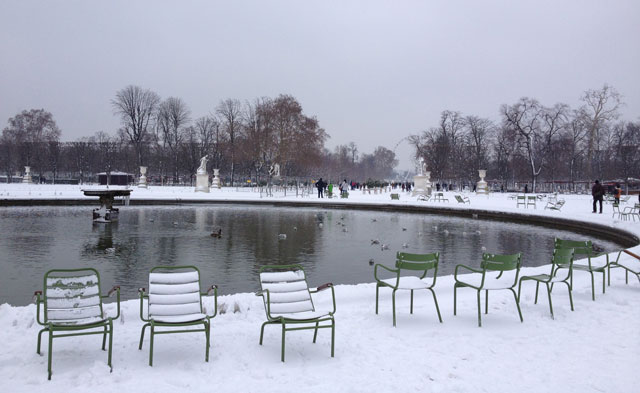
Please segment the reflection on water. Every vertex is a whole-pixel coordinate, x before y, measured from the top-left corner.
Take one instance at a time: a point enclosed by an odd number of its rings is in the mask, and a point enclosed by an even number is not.
[[[331,210],[315,208],[285,208],[242,206],[197,206],[169,207],[127,207],[122,209],[119,222],[110,224],[92,224],[91,209],[86,207],[54,207],[4,208],[0,210],[0,303],[28,304],[34,291],[40,289],[45,271],[55,268],[93,267],[100,271],[104,293],[113,285],[121,285],[124,299],[134,298],[138,287],[147,286],[148,272],[154,266],[195,265],[201,270],[203,287],[216,283],[223,294],[258,290],[257,271],[265,264],[299,264],[305,267],[311,286],[329,281],[337,284],[373,282],[373,268],[368,261],[393,265],[396,251],[422,253],[438,251],[442,254],[439,275],[451,274],[456,264],[461,263],[478,266],[483,247],[489,252],[504,253],[524,252],[524,266],[534,266],[549,263],[554,237],[585,238],[568,232],[518,224],[429,215],[381,212]],[[618,248],[614,243],[592,239],[608,251]],[[221,238],[213,238],[210,233],[218,228],[222,230]],[[286,234],[286,240],[280,240],[278,234]],[[387,250],[382,250],[381,244],[389,245]],[[380,244],[372,244],[373,239],[379,240]]]

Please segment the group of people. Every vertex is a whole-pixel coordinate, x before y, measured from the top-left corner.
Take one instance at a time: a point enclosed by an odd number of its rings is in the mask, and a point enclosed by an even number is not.
[[[599,214],[602,214],[603,205],[603,201],[606,191],[605,187],[601,184],[599,180],[595,180],[595,183],[592,188],[593,206],[592,213],[597,213],[597,205],[599,202]],[[619,205],[622,192],[620,184],[616,183],[613,193],[614,197],[614,203]],[[638,201],[640,204],[640,193],[638,196]]]
[[[328,188],[329,193],[332,193],[332,186],[333,185],[325,183],[321,177],[315,184],[316,187],[318,191],[318,198],[323,198],[324,196],[324,192],[325,188]],[[341,184],[340,184],[339,188],[342,195],[348,194],[349,189],[350,191],[351,185],[347,182],[345,178]]]

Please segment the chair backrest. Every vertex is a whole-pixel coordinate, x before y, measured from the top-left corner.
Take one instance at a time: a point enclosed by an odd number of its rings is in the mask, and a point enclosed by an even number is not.
[[[460,203],[464,203],[464,201],[460,195],[455,195],[455,199]]]
[[[521,258],[521,253],[513,254],[507,254],[503,255],[497,254],[483,253],[481,265],[482,269],[494,271],[506,271],[515,270],[520,268]]]
[[[553,252],[553,264],[567,266],[571,266],[573,262],[574,252],[574,248],[556,248]]]
[[[579,255],[587,257],[593,255],[593,249],[591,241],[583,241],[567,240],[555,238],[554,243],[554,249],[563,248],[570,248],[574,249],[574,258]]]
[[[439,253],[421,254],[416,254],[397,252],[396,268],[404,270],[422,271],[426,274],[427,271],[431,269],[437,269],[439,260]]]
[[[156,317],[179,317],[194,314],[202,313],[202,309],[200,289],[200,277],[199,270],[193,266],[160,266],[152,269],[149,275],[149,290],[148,294],[149,306],[148,310],[149,319]]]
[[[73,325],[95,322],[103,319],[99,274],[95,269],[89,268],[82,269],[61,269],[51,270],[46,273],[44,279],[44,319],[45,323]]]
[[[276,315],[313,311],[315,310],[311,297],[303,268],[299,265],[274,265],[270,266],[265,266],[260,269],[260,280],[261,288],[264,292],[263,297],[265,305],[265,309],[268,317]]]

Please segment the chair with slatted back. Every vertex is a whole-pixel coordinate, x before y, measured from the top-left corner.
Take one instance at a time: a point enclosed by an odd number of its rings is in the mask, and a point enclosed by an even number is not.
[[[149,289],[147,294],[145,288],[140,288],[140,317],[145,323],[142,328],[139,345],[141,351],[146,328],[150,326],[150,341],[149,366],[153,366],[154,335],[162,334],[183,333],[204,332],[206,337],[206,349],[205,362],[209,359],[211,319],[217,314],[217,286],[212,285],[205,294],[200,292],[200,272],[195,266],[177,266],[173,267],[161,266],[152,269],[149,275]],[[202,295],[213,295],[214,299],[213,315],[208,315],[202,304]],[[147,310],[145,319],[144,307],[145,301],[147,299]],[[200,325],[204,326],[198,330],[191,327]],[[157,327],[171,329],[156,331]],[[184,328],[178,330],[171,328]]]
[[[392,300],[393,326],[396,326],[395,297],[397,290],[410,290],[410,313],[413,314],[413,298],[414,290],[429,290],[432,294],[440,324],[442,320],[437,301],[436,295],[433,289],[436,282],[439,258],[439,253],[423,254],[414,254],[398,252],[396,258],[396,268],[392,269],[382,264],[376,264],[374,268],[374,277],[376,280],[376,314],[378,314],[378,300],[380,287],[392,289]],[[387,279],[382,279],[378,277],[378,272],[379,268],[394,274],[395,277]],[[427,277],[429,270],[433,270],[433,279]],[[415,272],[421,275],[406,275],[407,272]]]
[[[99,334],[103,336],[102,349],[105,350],[107,335],[109,335],[108,364],[112,370],[112,352],[113,320],[118,318],[120,314],[120,288],[116,286],[110,290],[106,296],[101,296],[99,274],[95,269],[89,268],[82,269],[57,269],[48,271],[44,277],[44,290],[34,292],[37,308],[37,323],[45,327],[38,332],[37,353],[40,355],[41,337],[44,332],[49,332],[48,347],[48,379],[51,379],[52,371],[52,346],[53,338]],[[111,296],[114,292],[117,296],[117,313],[115,317],[107,317],[103,308],[102,299]],[[43,313],[39,312],[41,304],[43,304]]]
[[[521,265],[521,253],[510,255],[503,255],[483,253],[480,269],[476,269],[465,265],[458,264],[454,271],[454,315],[456,315],[456,296],[457,288],[463,287],[467,287],[477,290],[478,327],[481,327],[481,304],[480,297],[481,291],[485,290],[485,314],[488,314],[488,294],[489,290],[509,290],[513,293],[521,322],[523,322],[522,314],[519,305],[519,300],[517,295],[513,288],[517,285],[519,272]],[[460,269],[475,273],[463,276],[459,276]]]
[[[287,331],[314,329],[313,343],[316,342],[318,329],[325,328],[331,328],[331,356],[334,357],[335,322],[334,317],[336,309],[334,288],[331,283],[324,284],[313,290],[309,289],[303,268],[299,265],[273,265],[260,268],[260,278],[261,290],[255,294],[263,297],[267,320],[261,325],[260,345],[262,345],[265,326],[271,324],[280,324],[282,329],[281,361],[285,361],[285,335]],[[316,308],[311,295],[330,288],[331,289],[333,306],[331,311]]]
[[[607,253],[594,253],[593,246],[591,241],[585,241],[567,240],[555,238],[554,243],[555,248],[574,248],[574,261],[571,266],[559,264],[554,266],[556,270],[561,269],[570,269],[570,284],[573,289],[573,274],[576,270],[581,271],[585,271],[589,273],[591,278],[592,300],[595,301],[595,290],[594,273],[602,273],[602,292],[605,293],[605,282],[606,270],[609,264],[609,257]]]

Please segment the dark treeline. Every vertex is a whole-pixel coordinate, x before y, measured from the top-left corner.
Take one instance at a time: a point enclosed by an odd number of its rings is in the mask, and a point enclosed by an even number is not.
[[[95,174],[104,171],[122,171],[137,175],[141,166],[147,166],[150,180],[164,184],[192,184],[201,158],[207,154],[209,171],[214,168],[220,169],[223,180],[230,184],[251,180],[258,183],[266,181],[271,166],[278,163],[281,176],[288,180],[305,180],[322,176],[347,177],[351,179],[382,179],[391,177],[397,161],[393,152],[380,146],[371,154],[359,155],[355,143],[337,147],[334,153],[325,149],[325,142],[329,137],[316,118],[305,115],[299,102],[293,96],[281,95],[276,98],[261,98],[244,103],[234,99],[223,100],[205,116],[194,118],[187,104],[180,98],[170,97],[163,100],[153,91],[134,86],[128,86],[118,92],[111,103],[113,112],[121,120],[121,128],[112,134],[100,131],[72,142],[60,142],[61,132],[50,113],[42,109],[26,110],[9,119],[0,139],[0,168],[10,182],[12,177],[23,172],[25,166],[30,166],[33,174],[49,181],[73,179],[83,182],[95,180]]]
[[[581,107],[572,110],[568,105],[559,103],[552,106],[546,106],[533,98],[523,98],[510,105],[503,105],[500,109],[500,120],[496,122],[483,118],[454,111],[443,111],[438,125],[411,137],[410,141],[416,149],[416,156],[423,158],[434,182],[443,182],[451,184],[474,184],[478,178],[478,169],[488,169],[488,179],[511,189],[518,182],[521,189],[526,182],[531,190],[540,189],[539,184],[542,180],[549,191],[551,182],[560,180],[574,192],[578,183],[584,190],[593,179],[622,180],[626,182],[631,178],[640,178],[640,122],[619,121],[619,108],[623,105],[621,97],[614,88],[606,85],[598,90],[588,90],[581,96]]]

